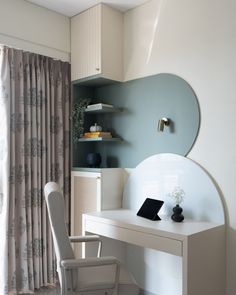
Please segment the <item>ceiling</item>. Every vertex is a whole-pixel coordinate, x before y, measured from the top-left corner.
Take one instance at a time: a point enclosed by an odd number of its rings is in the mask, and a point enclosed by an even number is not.
[[[88,8],[102,2],[102,3],[106,3],[122,11],[125,11],[132,8],[140,5],[148,1],[146,0],[27,0],[27,1],[32,3],[49,9],[70,17],[75,15]]]

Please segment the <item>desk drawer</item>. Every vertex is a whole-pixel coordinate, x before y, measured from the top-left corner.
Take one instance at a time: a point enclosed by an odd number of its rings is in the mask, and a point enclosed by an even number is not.
[[[128,229],[126,228],[104,223],[86,219],[85,222],[85,231],[100,235],[114,239],[132,244],[165,252],[178,256],[182,256],[182,242],[174,239],[168,238],[135,230]]]

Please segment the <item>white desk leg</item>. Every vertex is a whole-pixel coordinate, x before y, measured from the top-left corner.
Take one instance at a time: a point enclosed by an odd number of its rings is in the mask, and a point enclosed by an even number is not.
[[[86,228],[85,224],[86,220],[83,214],[82,217],[82,234],[83,236],[87,234],[86,233],[85,228]],[[85,248],[85,243],[82,243],[82,258],[85,258],[86,257]]]
[[[225,230],[223,226],[190,236],[183,244],[183,295],[221,295],[225,294]]]

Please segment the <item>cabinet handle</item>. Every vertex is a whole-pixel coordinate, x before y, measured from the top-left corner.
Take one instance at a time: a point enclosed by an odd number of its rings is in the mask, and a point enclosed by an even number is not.
[[[101,179],[101,177],[96,177],[96,179]]]
[[[98,71],[101,69],[97,67],[95,68],[97,72]]]

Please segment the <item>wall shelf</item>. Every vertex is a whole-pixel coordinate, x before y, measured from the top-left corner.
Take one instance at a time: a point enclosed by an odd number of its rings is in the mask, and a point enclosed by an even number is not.
[[[102,107],[100,108],[92,110],[86,109],[85,108],[85,113],[88,114],[104,113],[109,113],[120,112],[121,110],[121,109],[113,107],[100,106]]]
[[[123,140],[120,138],[108,138],[98,137],[96,138],[81,138],[80,137],[79,142],[98,142],[103,141],[110,142],[108,141],[112,142],[121,141]]]

